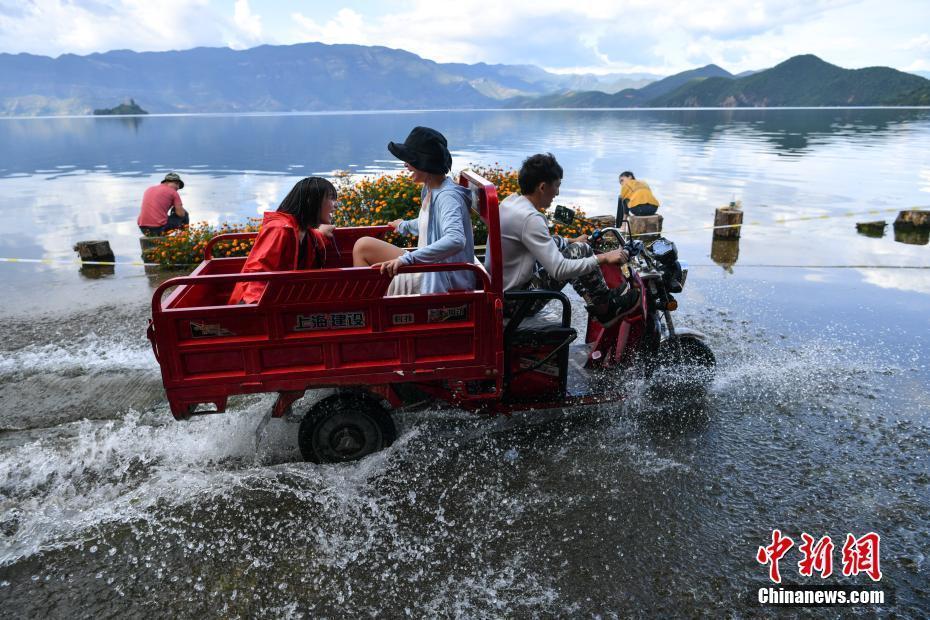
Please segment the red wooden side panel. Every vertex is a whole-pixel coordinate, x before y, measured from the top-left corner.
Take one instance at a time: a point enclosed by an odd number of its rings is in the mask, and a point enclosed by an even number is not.
[[[445,294],[383,297],[390,279],[370,268],[260,274],[270,282],[262,299],[257,305],[184,307],[184,292],[154,315],[154,334],[164,381],[174,412],[183,411],[188,405],[227,396],[236,393],[291,390],[325,385],[374,384],[451,378],[462,381],[487,378],[499,373],[494,334],[500,330],[497,296],[484,290],[450,292]],[[213,288],[244,275],[200,276],[191,288]]]

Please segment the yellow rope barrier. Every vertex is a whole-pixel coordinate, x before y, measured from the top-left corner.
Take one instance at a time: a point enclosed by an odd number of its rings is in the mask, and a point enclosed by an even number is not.
[[[119,265],[165,267],[188,267],[194,264],[170,264],[152,263],[141,261],[83,261],[79,259],[70,260],[38,259],[0,257],[0,262],[13,263],[35,263],[53,265],[70,265],[115,266]],[[774,220],[774,224],[782,225],[788,223],[850,217],[861,215],[872,215],[893,212],[928,209],[930,206],[919,207],[876,209],[872,209],[864,211],[791,218],[782,218]],[[663,231],[658,234],[695,232],[703,230],[713,230],[746,226],[766,226],[770,224],[754,220],[738,224],[725,225]],[[757,266],[764,267],[845,268],[912,268],[924,269],[924,267],[894,266],[812,266],[790,265],[741,265],[741,267]],[[642,233],[634,236],[652,236],[657,233]],[[476,249],[484,249],[484,246],[476,246]]]
[[[0,262],[13,263],[26,263],[55,265],[110,266],[124,265],[139,266],[164,266],[168,267],[177,266],[192,266],[192,264],[177,264],[163,265],[159,263],[149,263],[142,261],[85,261],[80,259],[64,260],[66,259],[58,260],[45,258],[41,259],[15,258],[9,257],[0,257]]]
[[[853,217],[861,215],[873,215],[877,214],[902,211],[898,208],[890,208],[888,209],[873,209],[865,211],[855,212],[849,212],[838,214],[828,214],[813,216],[806,216],[794,218],[781,218],[774,220],[774,224],[782,225],[788,223],[806,221],[823,220],[837,218]],[[713,225],[696,228],[662,231],[661,234],[672,233],[677,233],[694,232],[702,230],[712,230],[741,227],[744,226],[768,226],[769,224],[755,220],[751,220],[740,224],[721,225],[717,226]],[[654,235],[657,233],[641,233],[633,236],[649,236]],[[928,208],[929,207],[912,207],[905,210]]]

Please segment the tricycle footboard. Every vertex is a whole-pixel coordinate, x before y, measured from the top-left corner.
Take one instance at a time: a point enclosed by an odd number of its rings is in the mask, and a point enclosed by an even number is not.
[[[213,389],[192,390],[187,388],[172,390],[166,390],[169,404],[173,417],[177,420],[185,420],[195,415],[201,415],[225,412],[227,404],[227,395],[224,391]],[[198,405],[212,405],[214,408],[198,408]]]

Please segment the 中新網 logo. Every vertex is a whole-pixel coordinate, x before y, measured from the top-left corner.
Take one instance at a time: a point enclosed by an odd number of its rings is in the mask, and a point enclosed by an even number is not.
[[[882,577],[880,566],[880,537],[878,533],[870,532],[858,538],[851,533],[847,534],[841,553],[842,571],[843,576],[854,576],[864,573],[874,581],[879,581]],[[801,535],[803,543],[797,547],[802,557],[797,563],[800,576],[812,576],[816,571],[822,578],[826,578],[833,574],[833,553],[835,546],[830,536],[824,536],[815,542],[815,538],[804,531]],[[769,565],[769,579],[775,583],[781,583],[780,561],[795,544],[791,538],[782,534],[778,528],[772,531],[772,539],[770,545],[758,547],[756,558],[760,564]]]

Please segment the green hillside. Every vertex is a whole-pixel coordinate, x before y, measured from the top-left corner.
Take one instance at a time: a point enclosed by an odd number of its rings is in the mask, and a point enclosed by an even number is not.
[[[845,69],[825,62],[812,54],[794,57],[772,68],[741,78],[710,78],[697,82],[690,82],[667,94],[652,99],[649,104],[656,107],[748,107],[926,105],[930,81],[920,77],[885,67],[873,67],[855,70]]]
[[[534,97],[518,97],[508,101],[508,107],[525,108],[611,108],[648,107],[653,98],[673,91],[682,85],[714,77],[732,77],[730,73],[715,65],[711,64],[700,68],[679,73],[657,81],[638,89],[628,88],[613,94],[596,91],[566,92]]]

